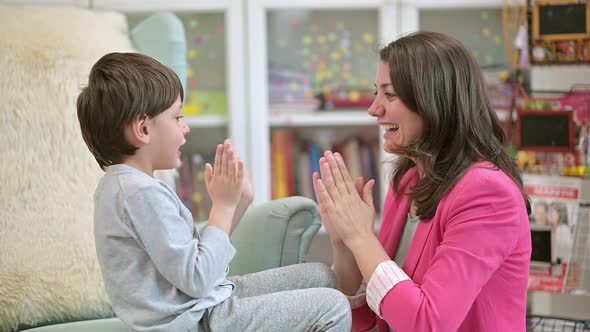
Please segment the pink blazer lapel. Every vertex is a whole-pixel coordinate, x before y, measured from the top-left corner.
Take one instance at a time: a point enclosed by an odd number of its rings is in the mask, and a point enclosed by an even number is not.
[[[383,222],[379,238],[380,242],[383,244],[388,256],[392,258],[394,257],[400,241],[410,203],[410,198],[406,194],[396,199],[392,198],[387,200],[384,211]]]
[[[431,231],[434,222],[431,220],[420,220],[413,239],[411,243],[402,269],[412,278],[425,246],[425,244]]]
[[[418,177],[416,169],[411,169],[403,178],[400,187],[404,188],[405,194],[397,196],[393,195],[393,190],[390,190],[385,203],[382,229],[379,235],[379,239],[388,255],[393,259],[402,236],[411,200],[408,194],[413,186],[418,182]],[[402,268],[412,278],[422,253],[425,244],[432,228],[433,220],[421,220],[408,251],[404,264]]]
[[[382,226],[379,235],[379,239],[387,253],[393,260],[403,233],[405,223],[411,200],[410,196],[408,194],[413,186],[417,183],[418,179],[417,173],[415,169],[410,169],[402,179],[400,187],[405,194],[395,195],[393,189],[389,190],[383,209],[384,213]]]

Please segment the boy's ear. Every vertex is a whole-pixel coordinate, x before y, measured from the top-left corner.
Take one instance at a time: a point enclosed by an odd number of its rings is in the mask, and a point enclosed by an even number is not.
[[[138,143],[143,144],[148,144],[150,140],[149,135],[150,129],[148,125],[149,119],[146,115],[136,120],[132,121],[128,128],[130,132],[132,140]]]

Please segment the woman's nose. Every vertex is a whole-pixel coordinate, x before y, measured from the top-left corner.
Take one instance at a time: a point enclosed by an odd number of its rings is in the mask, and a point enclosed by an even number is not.
[[[368,114],[375,117],[378,117],[382,115],[384,111],[384,108],[378,100],[376,97],[375,99],[368,109]]]

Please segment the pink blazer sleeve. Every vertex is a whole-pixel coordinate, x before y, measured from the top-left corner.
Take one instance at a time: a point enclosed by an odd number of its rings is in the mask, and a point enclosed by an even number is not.
[[[353,331],[357,332],[361,332],[370,331],[375,327],[377,321],[377,317],[375,313],[371,310],[367,304],[364,304],[363,306],[356,308],[352,310],[353,319],[353,323],[352,327]]]

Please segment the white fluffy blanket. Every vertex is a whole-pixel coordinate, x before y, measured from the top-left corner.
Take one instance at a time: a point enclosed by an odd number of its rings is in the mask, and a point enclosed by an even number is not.
[[[101,171],[83,142],[76,117],[75,102],[81,86],[85,84],[90,68],[99,57],[111,51],[131,51],[132,47],[128,37],[126,20],[121,14],[92,12],[80,9],[19,7],[0,5],[0,255],[0,331],[8,331],[20,324],[33,324],[50,320],[62,320],[107,316],[112,314],[104,289],[94,247],[92,218],[93,214],[92,196]]]

